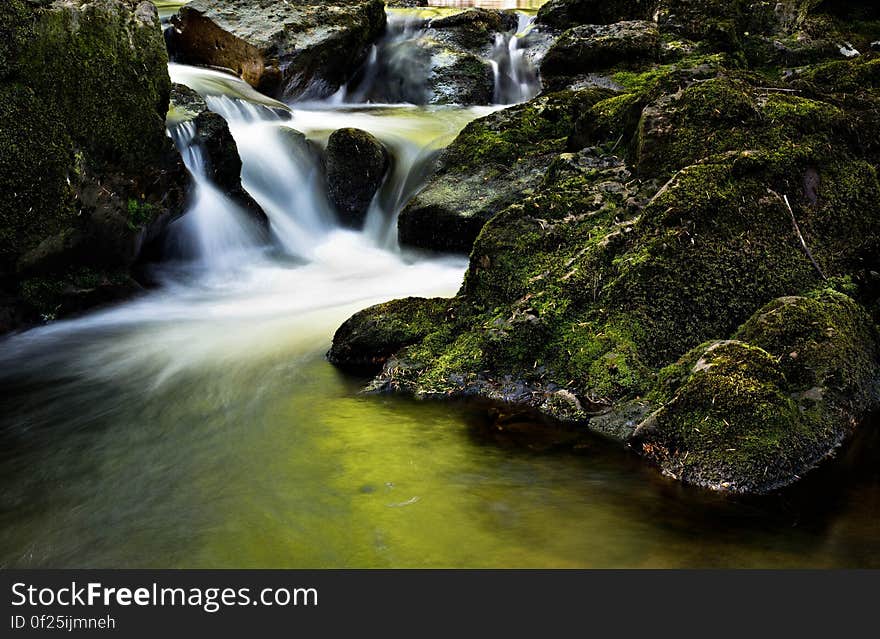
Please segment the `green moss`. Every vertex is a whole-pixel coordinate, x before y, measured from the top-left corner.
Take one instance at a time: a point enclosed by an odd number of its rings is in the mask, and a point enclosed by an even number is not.
[[[756,79],[731,76],[721,76],[688,86],[680,95],[663,97],[643,114],[639,141],[638,160],[640,171],[664,176],[706,157],[728,151],[745,149],[823,155],[830,146],[838,144],[838,136],[849,140],[851,131],[845,112],[833,104],[786,93],[772,88],[755,88]]]
[[[792,482],[832,451],[850,433],[852,416],[877,403],[880,380],[876,365],[878,342],[876,330],[864,309],[845,295],[826,289],[806,296],[778,298],[757,312],[736,332],[736,341],[705,343],[660,372],[651,400],[662,407],[636,431],[635,440],[641,451],[674,477],[703,486],[743,492],[764,492]]]
[[[467,172],[479,167],[497,167],[497,172],[503,172],[521,159],[562,150],[578,115],[598,100],[610,95],[610,91],[599,89],[590,89],[581,91],[567,91],[549,94],[525,104],[509,108],[473,122],[466,127],[446,152],[444,164],[453,172]]]
[[[802,415],[796,403],[786,392],[786,381],[774,358],[765,351],[741,342],[722,342],[710,345],[702,354],[687,379],[677,391],[675,397],[641,426],[636,435],[642,453],[661,465],[666,473],[689,483],[725,490],[763,492],[783,483],[815,461],[816,450],[827,450],[830,433],[824,424],[817,424]]]
[[[824,393],[832,393],[844,404],[862,407],[871,403],[870,394],[877,391],[876,385],[866,384],[876,369],[876,331],[863,309],[852,298],[830,289],[824,289],[809,295],[788,297],[775,300],[760,310],[738,330],[735,337],[761,347],[777,357],[791,387],[803,390],[815,388]]]
[[[163,132],[170,90],[170,80],[165,69],[168,60],[163,41],[155,24],[140,22],[127,7],[117,4],[106,3],[39,11],[34,26],[34,35],[23,55],[21,73],[27,76],[29,85],[38,93],[55,104],[74,140],[89,153],[93,161],[137,170],[149,163],[160,164],[169,147]]]
[[[334,338],[333,346],[328,355],[330,361],[350,371],[375,373],[390,355],[407,346],[422,339],[443,323],[450,300],[441,299],[408,298],[374,306],[357,313],[339,328]]]
[[[39,99],[29,87],[15,83],[0,85],[0,188],[5,195],[0,203],[0,273],[11,273],[19,257],[36,246],[46,238],[57,234],[66,227],[77,222],[73,202],[73,193],[67,181],[73,165],[71,142],[57,113],[50,102]]]
[[[128,221],[130,228],[135,229],[143,228],[154,220],[158,212],[158,208],[155,205],[132,198],[127,202]]]

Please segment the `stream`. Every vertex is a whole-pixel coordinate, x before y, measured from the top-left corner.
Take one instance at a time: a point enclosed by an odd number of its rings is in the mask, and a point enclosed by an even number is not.
[[[260,95],[237,79],[218,71],[170,64],[171,78],[202,93],[211,109],[227,119],[243,159],[243,185],[270,217],[270,240],[204,176],[203,161],[188,124],[169,124],[169,134],[180,149],[195,183],[188,212],[170,230],[176,259],[156,268],[157,289],[125,304],[9,337],[0,343],[0,567],[314,568],[323,567],[880,567],[880,429],[865,427],[853,447],[791,491],[763,499],[735,499],[687,488],[668,480],[623,449],[597,439],[574,451],[490,429],[485,408],[465,403],[443,404],[359,393],[366,381],[341,374],[324,359],[334,331],[348,316],[372,304],[404,296],[453,296],[468,265],[465,257],[426,255],[397,247],[395,217],[427,177],[431,160],[469,121],[537,92],[509,35],[497,41],[496,106],[463,108],[368,102],[364,88],[351,87],[325,102],[285,105]],[[382,141],[395,158],[394,170],[372,203],[364,231],[345,230],[337,224],[313,154],[290,152],[290,129],[301,132],[318,148],[341,127],[364,128]],[[184,3],[166,2],[164,16]]]

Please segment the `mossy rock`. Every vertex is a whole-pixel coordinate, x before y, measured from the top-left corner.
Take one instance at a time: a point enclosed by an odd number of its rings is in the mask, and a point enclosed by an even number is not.
[[[444,251],[468,252],[480,230],[491,216],[540,184],[547,166],[564,149],[578,114],[612,93],[601,89],[588,89],[581,91],[568,91],[545,95],[525,104],[504,109],[470,123],[439,158],[435,173],[423,191],[414,198],[401,214],[399,220],[399,236],[401,243],[422,248]]]
[[[845,295],[825,290],[808,296],[781,298],[761,309],[738,332],[735,340],[715,342],[699,347],[662,372],[660,389],[655,399],[663,405],[637,428],[631,443],[670,476],[692,484],[725,491],[757,493],[768,492],[793,483],[829,455],[852,433],[857,417],[880,402],[880,378],[877,367],[878,347],[876,329],[864,309]]]
[[[345,370],[365,374],[376,374],[392,354],[407,346],[420,340],[442,323],[449,304],[449,299],[406,298],[371,307],[358,313],[344,323],[336,332],[328,358],[331,362]]]
[[[586,25],[575,27],[563,33],[547,53],[541,64],[541,72],[545,81],[556,82],[558,76],[573,76],[578,74],[600,71],[613,67],[630,67],[653,62],[659,58],[659,33],[654,23],[646,21],[628,21],[605,25]]]
[[[2,7],[4,68],[0,77],[0,142],[4,149],[0,163],[0,186],[8,195],[0,206],[0,278],[4,299],[18,300],[23,309],[14,315],[33,319],[55,304],[48,297],[44,304],[25,291],[23,282],[35,277],[61,285],[78,269],[110,273],[127,270],[138,258],[143,246],[158,236],[165,224],[183,211],[187,174],[163,128],[169,100],[168,60],[155,6],[119,0],[22,2],[13,0]],[[53,286],[30,287],[30,291],[49,291]]]
[[[426,247],[468,246],[476,230],[463,288],[449,303],[444,319],[422,337],[393,353],[368,388],[431,398],[475,396],[530,410],[633,444],[673,476],[697,485],[742,492],[765,492],[791,483],[834,451],[877,400],[877,346],[870,313],[880,314],[880,202],[877,74],[876,59],[823,62],[785,74],[779,65],[748,69],[748,65],[770,60],[747,57],[748,38],[797,38],[822,8],[815,2],[759,3],[662,0],[658,61],[610,65],[599,79],[580,74],[569,83],[601,82],[607,87],[549,92],[532,101],[471,123],[442,156],[435,176],[400,218],[401,238]],[[706,438],[687,430],[697,418],[709,422]]]

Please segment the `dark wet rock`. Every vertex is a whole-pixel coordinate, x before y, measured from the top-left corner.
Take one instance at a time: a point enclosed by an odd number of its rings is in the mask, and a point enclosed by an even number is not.
[[[491,66],[488,61],[473,54],[430,41],[424,41],[420,44],[430,56],[428,77],[429,93],[428,103],[441,105],[448,104],[471,105],[491,104],[494,90],[494,79]]]
[[[329,138],[326,154],[326,166],[329,198],[335,207],[343,224],[357,228],[363,227],[371,202],[384,180],[390,164],[389,154],[380,141],[370,134],[361,130],[348,128],[335,131]]]
[[[399,238],[402,244],[438,251],[468,252],[484,224],[497,212],[529,192],[541,183],[547,166],[565,146],[577,114],[610,93],[602,90],[591,89],[547,95],[528,103],[499,111],[468,125],[458,138],[440,157],[435,174],[421,193],[417,195],[401,214],[399,220]]]
[[[195,136],[192,143],[197,144],[202,150],[204,155],[206,176],[228,197],[260,224],[264,226],[268,224],[268,218],[260,207],[242,186],[241,179],[242,164],[237,145],[224,118],[208,109],[207,104],[198,93],[182,85],[175,84],[172,89],[171,98],[171,116],[174,123],[192,122],[195,129]]]
[[[614,66],[623,67],[653,62],[659,57],[659,33],[654,23],[645,21],[629,21],[605,25],[586,25],[573,28],[565,32],[548,51],[541,64],[541,71],[545,79],[599,71]]]
[[[513,13],[476,8],[445,17],[433,19],[428,24],[429,29],[437,32],[436,36],[438,40],[472,51],[482,51],[494,44],[496,34],[515,31],[518,25],[518,17]]]
[[[182,164],[163,127],[170,91],[166,53],[157,12],[151,3],[116,0],[33,2],[9,0],[0,7],[0,129],[0,185],[6,195],[0,208],[0,285],[17,309],[4,315],[27,322],[58,317],[115,298],[135,287],[128,273],[145,245],[158,236],[170,220],[182,213],[188,179]]]
[[[325,96],[333,93],[348,80],[364,60],[371,44],[379,37],[385,26],[384,3],[380,0],[335,0],[331,3],[315,0],[292,0],[285,2],[270,0],[192,0],[173,20],[174,29],[170,36],[171,50],[180,62],[229,68],[257,89],[269,95],[288,98]]]
[[[651,18],[658,0],[551,0],[540,8],[537,18],[539,24],[562,30],[581,25],[594,25],[609,24],[629,20],[647,20]]]

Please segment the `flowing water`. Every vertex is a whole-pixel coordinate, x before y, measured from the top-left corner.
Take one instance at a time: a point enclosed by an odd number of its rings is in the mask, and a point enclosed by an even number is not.
[[[171,76],[197,90],[229,123],[243,157],[243,184],[271,218],[271,237],[267,239],[207,180],[191,126],[171,123],[169,129],[194,179],[190,211],[172,227],[171,238],[181,258],[156,270],[157,290],[129,303],[13,336],[0,344],[0,567],[301,567],[880,566],[880,439],[872,421],[846,456],[816,473],[794,491],[762,500],[735,500],[688,489],[662,478],[629,453],[597,440],[572,451],[554,444],[566,434],[550,431],[545,438],[492,430],[483,407],[469,404],[439,404],[358,393],[366,380],[343,376],[323,359],[334,329],[351,314],[375,302],[410,295],[453,295],[460,284],[467,260],[402,252],[394,240],[395,215],[423,182],[432,157],[471,120],[498,107],[463,108],[330,102],[286,105],[261,96],[238,80],[219,72],[172,65]],[[325,195],[316,152],[334,130],[346,125],[368,130],[382,140],[395,157],[395,168],[374,201],[363,233],[339,228]],[[511,34],[496,43],[511,52]]]

